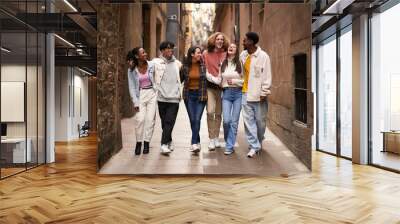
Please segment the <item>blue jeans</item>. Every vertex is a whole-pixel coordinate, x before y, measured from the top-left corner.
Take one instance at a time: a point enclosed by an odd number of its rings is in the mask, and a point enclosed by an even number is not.
[[[196,144],[200,143],[200,134],[199,136],[201,119],[206,103],[206,101],[199,101],[200,92],[197,90],[189,90],[187,100],[186,98],[184,102],[189,116],[192,133],[191,144]]]
[[[236,140],[237,133],[239,120],[240,116],[242,96],[242,92],[241,88],[226,88],[223,90],[222,101],[223,118],[224,138],[226,143],[225,150],[228,151],[233,151]]]
[[[257,151],[261,149],[261,145],[264,138],[264,134],[266,129],[266,121],[268,108],[268,104],[267,100],[258,102],[247,102],[247,97],[244,93],[242,97],[243,117],[245,129],[245,132],[250,148]]]

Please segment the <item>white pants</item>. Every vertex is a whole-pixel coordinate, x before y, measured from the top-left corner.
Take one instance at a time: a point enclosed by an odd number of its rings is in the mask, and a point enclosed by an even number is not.
[[[140,92],[139,107],[139,111],[135,115],[135,120],[136,128],[135,126],[136,136],[136,142],[144,142],[142,141],[150,142],[152,137],[155,123],[157,99],[155,90],[152,88],[148,89],[141,89]]]

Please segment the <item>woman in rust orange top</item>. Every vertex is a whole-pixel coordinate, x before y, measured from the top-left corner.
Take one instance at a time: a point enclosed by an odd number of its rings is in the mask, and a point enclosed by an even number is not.
[[[200,143],[200,137],[199,135],[201,119],[207,100],[207,87],[206,70],[204,65],[202,61],[202,56],[200,47],[192,47],[188,49],[186,60],[181,70],[181,79],[184,83],[183,94],[182,94],[187,111],[190,121],[192,133],[190,152],[197,153],[201,150]]]

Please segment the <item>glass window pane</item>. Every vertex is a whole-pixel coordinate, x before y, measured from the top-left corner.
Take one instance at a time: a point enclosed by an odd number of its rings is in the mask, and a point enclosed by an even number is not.
[[[45,35],[34,28],[0,11],[0,17],[8,22],[0,24],[0,32],[1,56],[0,60],[1,70],[1,81],[2,93],[0,109],[2,113],[1,124],[2,122],[2,142],[0,146],[0,177],[2,178],[16,173],[45,162],[45,65]],[[27,18],[34,24],[38,21],[32,21],[37,18],[34,13],[43,13],[45,10],[45,0],[39,1],[0,1],[0,7],[19,18],[25,19],[25,13],[30,13],[33,18]]]
[[[393,169],[400,170],[400,112],[400,105],[398,97],[400,94],[400,66],[398,54],[400,51],[400,30],[395,28],[400,20],[400,4],[399,4],[382,13],[374,15],[371,21],[372,29],[372,65],[371,90],[372,94],[371,98],[372,144],[372,163]],[[385,139],[382,132],[389,132]]]
[[[38,127],[37,122],[38,122],[37,115],[38,117],[37,108],[38,103],[37,100],[37,93],[38,65],[38,36],[36,32],[28,32],[27,35],[27,47],[28,51],[27,71],[27,80],[26,84],[27,88],[26,100],[27,106],[27,141],[29,145],[28,149],[30,148],[31,153],[29,155],[30,157],[27,164],[28,168],[33,167],[37,165],[37,156],[38,158],[37,149],[38,149],[37,138]]]
[[[341,68],[340,77],[340,109],[341,131],[341,145],[340,149],[341,151],[341,155],[347,157],[352,158],[352,34],[351,30],[341,35],[340,40],[340,70]]]
[[[44,33],[39,33],[38,38],[39,38],[38,45],[38,75],[37,79],[38,85],[38,123],[38,141],[37,145],[38,149],[38,164],[42,164],[45,163],[45,62],[46,58],[45,45],[46,41]]]
[[[1,50],[1,122],[5,128],[1,142],[1,154],[2,178],[25,170],[26,160],[30,158],[29,144],[26,144],[25,96],[26,86],[26,32],[21,32],[17,33],[1,33],[1,47],[8,50]],[[28,151],[26,150],[26,146],[28,146]]]
[[[318,149],[332,153],[336,153],[336,40],[334,35],[330,41],[321,44],[318,49],[318,119]]]

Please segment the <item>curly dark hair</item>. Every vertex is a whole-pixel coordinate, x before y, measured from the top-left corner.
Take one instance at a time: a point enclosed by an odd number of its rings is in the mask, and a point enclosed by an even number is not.
[[[126,57],[126,59],[127,61],[134,60],[135,57],[134,56],[132,50],[128,51],[128,53]]]
[[[144,49],[141,47],[136,47],[132,49],[133,61],[133,68],[137,68],[135,67],[139,65],[139,59],[138,61],[137,56],[139,56],[139,53],[140,49]]]
[[[255,32],[248,32],[244,35],[249,39],[252,40],[253,44],[256,45],[258,43],[259,39],[259,35]]]

